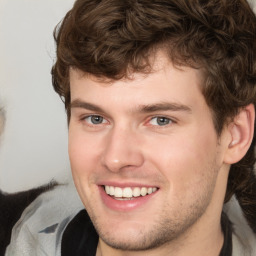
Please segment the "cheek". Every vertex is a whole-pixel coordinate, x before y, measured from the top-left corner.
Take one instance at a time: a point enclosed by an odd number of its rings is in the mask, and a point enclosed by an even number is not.
[[[69,146],[68,146],[70,162],[73,179],[77,190],[83,203],[87,208],[94,193],[96,188],[94,184],[95,178],[95,170],[99,169],[97,165],[99,162],[97,151],[98,146],[95,140],[93,140],[92,136],[85,136],[84,133],[74,131],[70,128],[69,135]]]
[[[78,131],[74,131],[70,128],[69,135],[69,146],[68,146],[70,162],[73,175],[84,176],[86,176],[90,174],[90,170],[93,170],[95,166],[94,165],[100,161],[95,160],[97,159],[97,154],[98,148],[97,141],[94,140],[92,136],[84,136],[84,134]]]
[[[160,142],[156,143],[155,142],[154,155],[149,152],[151,161],[162,174],[169,183],[171,188],[176,191],[196,189],[199,186],[210,176],[214,175],[213,170],[215,164],[217,148],[216,139],[214,136],[204,132],[197,132],[196,129],[182,134],[182,136],[177,135],[168,137]]]

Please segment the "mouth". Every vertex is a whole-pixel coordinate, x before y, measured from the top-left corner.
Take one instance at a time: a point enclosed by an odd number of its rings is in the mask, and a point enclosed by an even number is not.
[[[140,197],[144,197],[151,194],[155,193],[158,189],[157,187],[123,187],[125,188],[110,186],[105,185],[103,187],[106,193],[106,194],[110,196],[116,200],[132,200],[136,199]]]

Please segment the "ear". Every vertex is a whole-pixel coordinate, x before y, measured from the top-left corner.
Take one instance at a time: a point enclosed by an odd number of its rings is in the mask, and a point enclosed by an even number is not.
[[[251,144],[254,134],[255,109],[253,104],[251,104],[241,109],[237,115],[235,116],[233,121],[229,124],[227,133],[228,132],[230,135],[230,140],[226,153],[224,157],[224,162],[228,164],[233,164],[241,160],[247,152]]]

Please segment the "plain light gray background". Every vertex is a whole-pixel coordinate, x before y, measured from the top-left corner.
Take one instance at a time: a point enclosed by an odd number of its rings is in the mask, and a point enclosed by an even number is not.
[[[67,151],[67,131],[66,118],[63,104],[52,88],[50,70],[55,58],[55,49],[52,34],[53,28],[63,17],[66,12],[72,7],[74,0],[0,0],[0,105],[4,106],[6,110],[7,121],[4,134],[0,142],[0,189],[9,192],[17,191],[43,184],[54,178],[60,180],[67,179],[70,175]],[[256,0],[250,0],[253,5],[256,12]]]
[[[0,105],[6,108],[6,127],[0,143],[0,190],[11,192],[25,189],[46,183],[53,178],[62,179],[69,175],[69,164],[67,152],[67,127],[64,106],[59,97],[52,88],[50,72],[55,56],[55,48],[52,33],[55,26],[63,17],[68,10],[72,7],[74,0],[0,0]]]

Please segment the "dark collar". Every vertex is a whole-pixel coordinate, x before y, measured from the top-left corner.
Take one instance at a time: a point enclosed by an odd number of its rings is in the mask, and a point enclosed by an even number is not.
[[[219,256],[232,256],[232,235],[233,231],[232,224],[229,220],[227,216],[223,211],[222,213],[221,220],[221,224],[222,230],[224,237],[224,243]]]
[[[97,248],[98,240],[98,236],[90,219],[86,211],[82,210],[76,215],[68,225],[65,230],[62,237],[61,248],[61,256],[95,256]]]

